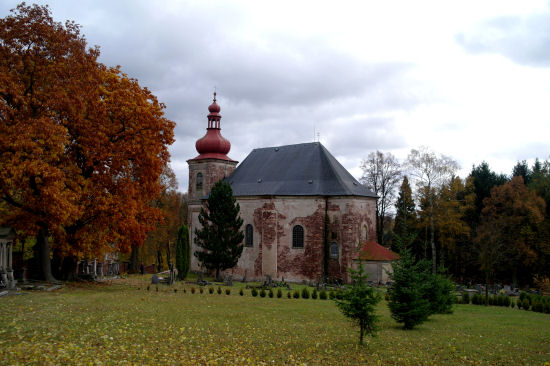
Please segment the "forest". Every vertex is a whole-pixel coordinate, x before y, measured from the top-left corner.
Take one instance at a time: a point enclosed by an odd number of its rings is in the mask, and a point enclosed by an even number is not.
[[[547,283],[550,269],[550,161],[536,159],[531,167],[525,160],[516,163],[509,175],[495,173],[485,161],[473,166],[468,176],[463,179],[456,175],[458,165],[452,158],[437,154],[425,148],[412,151],[401,164],[391,153],[373,152],[362,163],[363,176],[361,181],[379,195],[377,207],[377,241],[397,251],[394,238],[412,232],[415,238],[411,249],[416,257],[432,260],[434,267],[451,275],[454,281],[467,284],[474,283],[501,283],[519,286]]]

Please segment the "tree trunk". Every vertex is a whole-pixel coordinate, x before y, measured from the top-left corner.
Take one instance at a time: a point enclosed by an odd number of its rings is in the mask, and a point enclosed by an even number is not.
[[[432,273],[436,275],[436,251],[434,237],[434,223],[433,202],[433,197],[431,191],[431,189],[429,189],[430,199],[430,229],[431,231],[430,236],[430,240],[432,252]]]
[[[68,281],[74,281],[75,279],[76,265],[76,258],[72,256],[68,256],[63,259],[61,273],[62,271],[62,279]]]
[[[138,273],[140,263],[139,262],[139,246],[135,245],[132,245],[131,249],[130,264],[130,273]]]
[[[52,274],[51,270],[50,251],[49,241],[48,236],[47,229],[43,227],[40,227],[36,239],[36,245],[38,246],[39,260],[38,262],[40,266],[41,274],[41,279],[50,282],[56,281]]]
[[[169,268],[171,263],[170,244],[170,241],[168,241],[166,245],[166,252],[167,264]]]
[[[363,344],[364,328],[361,324],[360,331],[360,339],[359,344],[361,345]]]
[[[222,280],[220,278],[220,269],[218,266],[216,269],[216,281],[220,282],[218,281]]]

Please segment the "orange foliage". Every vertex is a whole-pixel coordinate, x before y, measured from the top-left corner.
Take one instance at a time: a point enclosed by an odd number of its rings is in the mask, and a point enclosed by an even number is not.
[[[148,205],[161,191],[159,177],[169,159],[167,146],[173,142],[174,123],[163,117],[164,106],[145,88],[116,68],[110,68],[97,62],[98,48],[86,49],[86,41],[79,33],[79,26],[69,21],[64,25],[53,21],[47,7],[22,5],[9,16],[0,20],[0,153],[0,199],[10,206],[9,214],[0,220],[32,235],[42,226],[54,237],[54,245],[64,255],[89,256],[102,254],[106,250],[128,251],[131,245],[141,244],[161,213]]]

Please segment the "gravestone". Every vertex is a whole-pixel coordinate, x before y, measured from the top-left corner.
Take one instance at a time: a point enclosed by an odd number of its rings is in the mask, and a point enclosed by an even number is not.
[[[233,276],[231,275],[229,275],[225,277],[224,281],[224,285],[228,286],[232,286],[233,284]]]
[[[159,278],[155,273],[152,277],[152,282],[150,283],[154,284],[158,284],[160,283],[160,279]]]
[[[245,270],[242,281],[244,283],[248,282],[247,281],[247,270]]]

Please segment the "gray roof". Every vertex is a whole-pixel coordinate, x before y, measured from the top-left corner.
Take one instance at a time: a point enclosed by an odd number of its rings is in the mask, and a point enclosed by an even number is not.
[[[226,180],[231,184],[235,196],[260,196],[267,195],[290,196],[354,196],[377,197],[374,193],[358,182],[329,152],[320,142],[291,145],[254,149]]]

